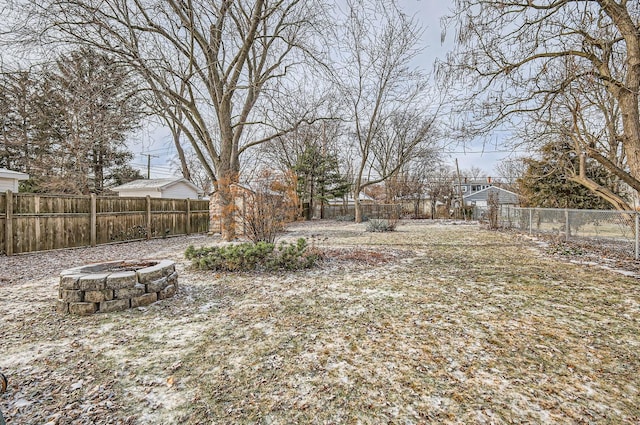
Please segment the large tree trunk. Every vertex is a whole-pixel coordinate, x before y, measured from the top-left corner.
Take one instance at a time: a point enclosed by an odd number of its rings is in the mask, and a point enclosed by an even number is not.
[[[218,199],[221,217],[221,234],[223,239],[227,241],[233,240],[236,236],[236,206],[232,186],[236,182],[232,173],[227,173],[217,181],[219,195]]]
[[[640,180],[640,128],[639,97],[637,91],[634,93],[626,91],[619,96],[620,107],[622,112],[622,120],[624,132],[624,137],[623,141],[627,158],[627,162],[632,175],[636,180]],[[639,83],[636,87],[640,87]]]
[[[362,188],[361,185],[361,179],[362,178],[358,177],[355,182],[353,191],[354,207],[354,217],[356,223],[362,223],[362,210],[361,205],[359,199],[359,194]]]

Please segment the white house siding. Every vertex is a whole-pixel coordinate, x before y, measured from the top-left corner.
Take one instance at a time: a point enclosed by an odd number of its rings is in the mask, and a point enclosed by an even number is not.
[[[14,192],[18,192],[19,187],[18,180],[14,179],[10,179],[0,178],[0,192],[4,192],[8,190],[10,190]]]
[[[183,182],[179,182],[166,187],[163,191],[162,196],[163,198],[184,199],[198,199],[198,192],[188,185]]]
[[[28,179],[30,175],[15,171],[9,170],[5,168],[0,168],[0,192],[4,192],[8,190],[15,192],[19,192],[19,181]]]
[[[124,197],[146,197],[147,195],[153,198],[161,198],[163,194],[159,191],[155,190],[149,190],[139,189],[135,190],[125,190],[119,191],[119,196]]]

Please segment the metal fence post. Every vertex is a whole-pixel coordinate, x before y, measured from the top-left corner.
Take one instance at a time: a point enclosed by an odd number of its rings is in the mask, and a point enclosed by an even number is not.
[[[533,215],[533,210],[531,207],[529,210],[529,235],[532,235],[532,231]]]
[[[570,231],[570,226],[569,228],[570,223],[569,218],[569,210],[567,209],[565,209],[565,240],[568,241],[569,241]]]

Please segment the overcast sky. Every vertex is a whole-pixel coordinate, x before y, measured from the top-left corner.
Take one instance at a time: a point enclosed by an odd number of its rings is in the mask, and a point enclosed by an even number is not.
[[[448,51],[454,47],[455,30],[451,28],[447,32],[444,43],[441,43],[442,29],[440,23],[441,17],[449,14],[452,1],[448,0],[399,0],[400,4],[404,7],[407,13],[414,14],[424,27],[423,42],[423,49],[420,59],[420,65],[428,71],[432,71],[434,63],[438,58],[444,59]],[[467,146],[452,146],[448,148],[450,161],[452,165],[457,157],[461,169],[467,169],[473,166],[483,169],[489,176],[498,177],[493,169],[496,163],[505,158],[513,158],[518,155],[513,153],[506,147],[501,145],[503,134],[497,133],[484,141],[468,141]]]
[[[441,44],[441,33],[440,18],[448,13],[452,2],[448,0],[399,0],[400,4],[408,14],[413,15],[419,20],[424,29],[422,40],[422,52],[416,64],[428,72],[432,72],[434,63],[438,58],[443,59],[448,51],[453,47],[454,29],[450,30],[445,38],[445,42]],[[452,166],[457,158],[461,169],[467,169],[473,166],[483,169],[489,176],[498,177],[493,169],[496,163],[501,159],[515,157],[506,148],[500,145],[500,136],[490,137],[488,143],[477,142],[473,144],[470,140],[466,146],[451,146],[447,148],[449,162]],[[151,178],[157,178],[171,176],[171,168],[167,161],[176,153],[168,132],[156,129],[151,129],[140,135],[140,142],[132,146],[132,150],[136,154],[135,163],[138,168],[142,169],[145,176],[147,160],[141,153],[149,153],[156,156],[151,158]]]

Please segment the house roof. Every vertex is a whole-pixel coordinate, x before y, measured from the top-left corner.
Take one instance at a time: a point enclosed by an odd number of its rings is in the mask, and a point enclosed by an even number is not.
[[[14,171],[4,168],[0,168],[0,178],[12,179],[19,180],[25,180],[29,179],[29,175],[25,173]]]
[[[164,178],[162,179],[141,179],[132,181],[128,183],[111,188],[111,190],[118,191],[147,190],[152,190],[161,191],[165,189],[181,182],[191,187],[200,194],[204,191],[184,178]]]
[[[498,204],[519,204],[519,197],[516,193],[497,187],[493,186],[488,188],[487,188],[465,196],[463,197],[465,202],[480,201],[487,201],[490,193],[497,193],[498,197]]]

